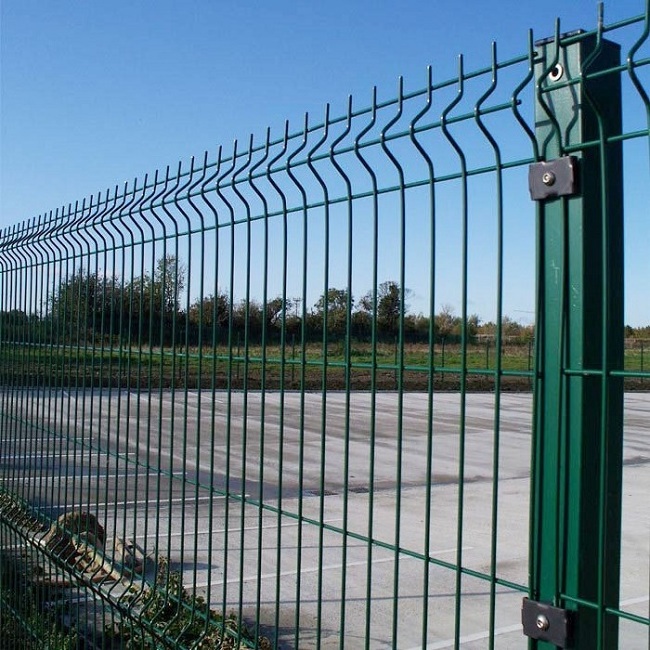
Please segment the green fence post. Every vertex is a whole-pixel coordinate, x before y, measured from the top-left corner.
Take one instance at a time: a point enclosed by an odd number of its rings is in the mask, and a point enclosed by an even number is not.
[[[530,170],[531,193],[548,191],[549,196],[538,199],[538,326],[535,425],[531,511],[531,599],[574,612],[574,646],[593,649],[618,647],[618,620],[605,609],[619,605],[623,395],[622,377],[611,377],[611,370],[623,370],[623,285],[622,144],[607,140],[621,133],[621,87],[619,73],[594,74],[620,65],[620,46],[603,39],[601,33],[551,39],[537,43],[535,119],[540,158],[551,165],[536,164]],[[570,188],[567,155],[575,156],[577,188]],[[555,648],[549,641],[532,641],[533,648]]]

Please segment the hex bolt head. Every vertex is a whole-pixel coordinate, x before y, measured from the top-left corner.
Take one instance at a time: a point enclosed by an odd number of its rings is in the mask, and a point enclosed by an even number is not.
[[[544,631],[548,630],[550,626],[550,623],[547,617],[543,614],[539,614],[536,619],[536,625],[539,630]]]
[[[549,77],[551,81],[555,82],[559,81],[562,77],[564,73],[564,69],[562,65],[558,63],[554,67],[549,74]]]
[[[546,171],[542,176],[542,181],[545,185],[550,186],[551,186],[555,183],[556,179],[556,177],[554,173],[550,171]]]

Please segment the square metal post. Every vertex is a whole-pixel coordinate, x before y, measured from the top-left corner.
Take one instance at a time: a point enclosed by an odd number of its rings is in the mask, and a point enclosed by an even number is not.
[[[607,139],[622,133],[620,73],[594,74],[620,65],[620,46],[593,35],[574,35],[568,38],[537,43],[536,84],[536,135],[541,156],[547,163],[559,160],[555,169],[563,176],[563,189],[554,196],[554,167],[539,168],[541,183],[549,186],[549,197],[538,199],[537,322],[538,350],[531,511],[531,599],[572,611],[574,647],[592,650],[618,647],[618,620],[605,612],[607,607],[618,607],[619,593],[623,416],[623,379],[610,373],[623,368],[623,239],[622,146]],[[548,641],[532,640],[531,648],[556,648]],[[539,179],[532,179],[530,192],[539,191]],[[575,172],[576,186],[565,180]]]

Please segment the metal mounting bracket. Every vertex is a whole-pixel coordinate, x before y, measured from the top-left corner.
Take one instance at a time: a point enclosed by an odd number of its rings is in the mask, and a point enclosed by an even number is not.
[[[573,627],[575,612],[555,607],[549,604],[539,602],[524,598],[522,605],[522,622],[524,635],[534,639],[548,642],[560,648],[572,648],[573,636]]]
[[[563,196],[570,196],[578,194],[578,159],[574,156],[564,156],[551,161],[543,161],[529,165],[529,187],[532,200],[538,201]]]

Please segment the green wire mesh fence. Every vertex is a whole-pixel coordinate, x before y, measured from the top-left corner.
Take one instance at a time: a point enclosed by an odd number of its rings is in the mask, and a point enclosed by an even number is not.
[[[91,196],[5,230],[0,237],[0,526],[2,633],[12,647],[34,647],[39,638],[102,647],[450,648],[455,647],[646,647],[648,642],[648,408],[643,341],[624,347],[622,290],[634,294],[622,264],[646,231],[650,122],[648,91],[650,7],[643,15],[590,31],[530,40],[527,53],[504,62],[494,46],[488,66],[468,73],[460,57],[457,77],[441,82],[427,69],[423,89],[408,91],[400,78],[396,96],[358,105],[350,98],[343,116],[305,117],[302,125],[212,153]],[[556,186],[558,167],[544,168],[537,203],[530,199],[540,161],[569,160],[579,185]],[[522,308],[536,315],[535,324],[513,329],[511,315]],[[535,624],[521,630],[523,597]],[[480,320],[495,323],[491,335],[481,338]]]

